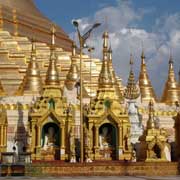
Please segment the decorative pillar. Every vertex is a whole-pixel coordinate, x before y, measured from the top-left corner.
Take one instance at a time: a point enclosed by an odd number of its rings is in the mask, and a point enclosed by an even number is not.
[[[2,138],[2,134],[1,125],[0,127],[0,148],[2,145],[2,139],[1,136]]]
[[[90,141],[90,147],[89,147],[92,152],[93,144],[93,130],[92,125],[89,125],[89,129]]]
[[[61,147],[60,152],[60,160],[65,160],[66,156],[65,158],[65,126],[63,125],[61,125],[61,144],[60,149]]]
[[[63,124],[61,127],[61,148],[63,148],[64,150],[65,146],[65,128]]]
[[[41,135],[40,131],[41,133],[41,129],[38,125],[37,130],[37,146],[40,147],[42,145],[40,143],[41,139]]]
[[[121,125],[120,127],[119,130],[120,128],[119,138],[119,142],[120,144],[119,145],[122,149],[123,147],[123,129]]]
[[[1,129],[1,147],[3,147],[3,143],[4,139],[3,141],[4,137],[4,129],[2,124]]]
[[[36,135],[35,131],[36,133],[34,121],[32,124],[32,142],[31,151],[34,155],[35,152],[34,151],[36,144],[35,145],[36,139]]]
[[[95,126],[95,147],[98,148],[99,146],[99,130],[98,126]]]
[[[4,136],[4,142],[5,140],[4,145],[6,148],[7,144],[7,126],[3,127],[5,128],[4,131],[5,129]]]

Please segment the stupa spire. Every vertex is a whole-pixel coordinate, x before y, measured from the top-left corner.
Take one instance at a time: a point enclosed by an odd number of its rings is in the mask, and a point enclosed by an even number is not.
[[[38,96],[42,90],[42,81],[41,79],[39,67],[36,58],[36,48],[35,43],[36,42],[32,41],[32,47],[31,54],[31,58],[27,68],[26,75],[25,75],[22,83],[19,88],[19,89],[16,94],[19,95],[29,95],[33,94],[33,95],[37,94]]]
[[[77,81],[79,76],[78,69],[78,67],[75,61],[76,55],[76,45],[73,41],[72,48],[72,52],[71,61],[71,65],[68,73],[66,77],[66,86],[68,89],[72,89]]]
[[[147,71],[147,69],[145,61],[145,56],[144,49],[142,50],[141,59],[141,65],[139,77],[139,85],[141,94],[141,98],[142,102],[149,102],[151,99],[156,100],[156,98],[153,87],[152,87]]]
[[[133,69],[133,63],[134,65],[132,54],[130,56],[130,67],[131,65],[130,70],[128,81],[127,86],[125,90],[125,95],[124,93],[125,98],[130,99],[135,99],[139,97],[139,92],[137,87],[136,85]]]
[[[152,98],[149,103],[149,117],[147,123],[147,129],[154,129],[155,127],[154,114],[154,104]]]
[[[60,81],[59,83],[59,75],[58,70],[56,64],[57,59],[55,49],[55,30],[54,25],[51,32],[51,43],[50,52],[51,50],[50,55],[50,59],[48,68],[46,76],[46,80],[45,81],[46,85],[59,85]]]
[[[173,60],[172,55],[171,53],[169,60],[169,68],[167,81],[166,81],[163,94],[162,98],[162,102],[166,103],[167,104],[175,104],[175,102],[179,102],[180,100],[180,90],[178,86],[178,82],[177,84],[176,79],[174,71]]]
[[[99,87],[110,87],[108,86],[112,85],[112,76],[110,72],[109,61],[108,43],[108,40],[109,36],[107,30],[105,33],[104,31],[103,38],[103,58],[101,71],[99,77]]]

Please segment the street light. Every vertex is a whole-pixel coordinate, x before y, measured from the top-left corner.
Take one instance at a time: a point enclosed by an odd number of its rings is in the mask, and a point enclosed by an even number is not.
[[[84,147],[83,142],[84,144],[84,137],[83,139],[84,134],[83,127],[83,100],[82,102],[83,98],[83,86],[82,69],[82,52],[85,46],[86,41],[90,36],[90,35],[93,30],[101,25],[100,23],[95,23],[87,32],[82,35],[81,34],[79,29],[79,25],[78,21],[74,20],[73,19],[72,23],[76,29],[78,34],[80,49],[80,150],[81,154],[80,159],[82,164],[84,160]]]

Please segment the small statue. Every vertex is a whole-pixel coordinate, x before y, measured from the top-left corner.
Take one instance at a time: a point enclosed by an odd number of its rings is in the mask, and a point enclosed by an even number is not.
[[[110,136],[110,134],[108,134],[108,127],[103,127],[102,130],[102,132],[99,137],[100,149],[105,149],[111,146],[112,141],[110,140],[112,140]]]
[[[132,152],[132,162],[136,162],[137,161],[136,158],[136,151],[134,149]]]
[[[91,143],[90,135],[88,130],[85,126],[85,143],[86,149],[85,156],[85,160],[87,163],[91,163],[92,161],[90,157],[90,153]]]
[[[44,142],[43,149],[46,150],[50,147],[54,147],[55,145],[56,140],[55,135],[55,131],[53,127],[49,127],[48,130],[48,132],[45,136]]]
[[[76,155],[75,150],[75,140],[72,129],[71,127],[69,134],[70,149],[70,162],[72,163],[76,163],[76,158],[75,153]]]
[[[164,149],[164,153],[167,161],[171,162],[171,152],[170,147],[168,143],[165,143]]]

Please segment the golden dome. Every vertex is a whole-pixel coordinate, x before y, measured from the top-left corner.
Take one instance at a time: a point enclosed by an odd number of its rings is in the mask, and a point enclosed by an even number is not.
[[[3,22],[2,29],[6,30],[15,35],[18,35],[16,34],[23,36],[31,38],[29,39],[35,38],[37,42],[44,42],[48,44],[50,44],[51,40],[51,34],[49,33],[49,29],[50,29],[53,23],[38,10],[35,5],[33,0],[0,0],[1,14]],[[68,36],[62,29],[62,28],[57,26],[57,33],[56,31],[57,40],[56,44],[57,46],[69,51],[71,48],[72,41]]]

